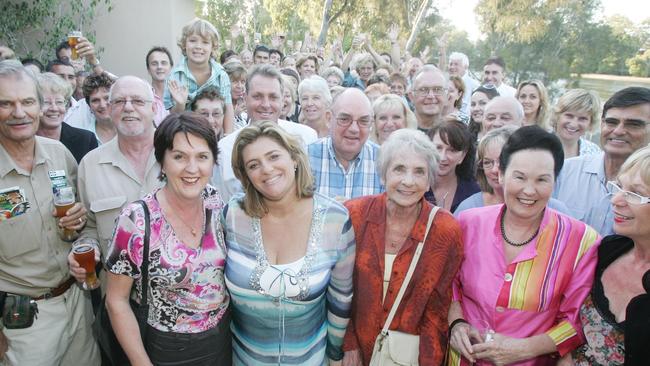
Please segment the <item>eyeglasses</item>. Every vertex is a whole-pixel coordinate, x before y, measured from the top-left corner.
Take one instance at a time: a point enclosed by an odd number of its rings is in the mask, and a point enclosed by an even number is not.
[[[603,121],[608,128],[613,129],[617,128],[622,122],[624,130],[633,131],[638,131],[644,129],[649,123],[641,120],[627,120],[621,121],[615,118],[604,118]]]
[[[345,115],[343,115],[336,118],[336,120],[337,124],[341,127],[348,127],[352,125],[352,123],[356,121],[359,127],[363,128],[367,128],[371,125],[372,121],[370,117],[368,116],[364,116],[357,119],[353,119],[351,116]]]
[[[485,170],[489,170],[493,168],[493,167],[497,167],[499,166],[499,162],[498,160],[482,159],[480,163],[481,163],[482,168]]]
[[[45,109],[55,106],[59,108],[65,108],[66,104],[66,102],[62,100],[44,100],[43,103],[43,108]]]
[[[607,184],[608,191],[614,195],[615,194],[622,193],[627,203],[635,205],[647,204],[650,203],[650,197],[645,197],[633,192],[623,190],[618,184],[613,181],[609,181]]]
[[[129,101],[133,106],[142,107],[146,105],[148,103],[152,102],[151,100],[147,100],[136,98],[129,99],[121,98],[120,99],[116,99],[111,101],[110,103],[114,106],[120,108],[124,108]]]
[[[217,119],[222,117],[224,113],[220,112],[211,112],[213,113],[207,112],[200,112],[199,114],[206,118],[211,118],[209,117],[217,118]]]
[[[430,88],[422,87],[424,88],[419,88],[415,90],[414,89],[414,94],[419,97],[425,97],[429,95],[431,93],[435,96],[440,96],[444,94],[447,90],[446,88],[440,87],[434,87]]]

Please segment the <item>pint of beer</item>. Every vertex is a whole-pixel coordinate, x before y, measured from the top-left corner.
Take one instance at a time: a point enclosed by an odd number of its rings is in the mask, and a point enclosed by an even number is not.
[[[72,250],[74,259],[78,262],[80,266],[86,270],[86,278],[83,284],[83,288],[86,290],[91,290],[99,287],[100,283],[96,275],[95,268],[95,256],[94,245],[82,243],[74,246]]]
[[[73,187],[62,187],[57,189],[54,195],[54,204],[56,211],[56,216],[60,218],[65,216],[68,210],[74,206],[76,199]],[[59,232],[60,237],[65,241],[73,241],[78,238],[78,234],[76,230],[63,228]]]
[[[68,35],[68,45],[70,46],[71,50],[71,59],[75,60],[79,58],[78,54],[77,53],[76,46],[78,43],[79,39],[82,35],[83,34],[79,31],[70,31]]]

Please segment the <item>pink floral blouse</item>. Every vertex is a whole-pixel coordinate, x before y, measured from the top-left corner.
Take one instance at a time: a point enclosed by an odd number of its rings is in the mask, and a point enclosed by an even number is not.
[[[155,196],[158,189],[143,198],[150,212],[149,294],[148,299],[150,306],[148,318],[148,324],[158,330],[181,333],[197,333],[211,329],[218,325],[229,305],[229,296],[224,283],[224,270],[226,251],[219,216],[224,203],[217,191],[209,185],[204,192],[205,223],[202,244],[196,249],[188,247],[177,238],[171,226],[166,220]],[[122,210],[110,244],[106,266],[111,273],[132,277],[135,281],[135,297],[139,302],[141,298],[140,267],[143,259],[144,213],[140,203],[132,203]]]

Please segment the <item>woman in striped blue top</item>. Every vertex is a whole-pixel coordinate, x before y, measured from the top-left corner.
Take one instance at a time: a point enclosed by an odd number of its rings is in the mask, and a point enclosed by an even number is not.
[[[313,191],[313,183],[307,157],[297,141],[272,122],[247,127],[239,134],[232,155],[233,171],[244,187],[245,196],[234,197],[223,211],[223,217],[228,251],[225,274],[233,311],[233,364],[238,365],[317,365],[338,364],[343,356],[341,345],[349,317],[352,295],[352,276],[355,252],[354,236],[347,210],[337,202]]]

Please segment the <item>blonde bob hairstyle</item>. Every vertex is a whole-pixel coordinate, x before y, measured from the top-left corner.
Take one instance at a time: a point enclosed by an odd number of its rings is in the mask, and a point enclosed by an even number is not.
[[[252,217],[263,217],[268,211],[264,197],[254,186],[250,180],[247,173],[243,155],[243,152],[245,148],[259,139],[265,137],[270,139],[275,142],[288,151],[292,159],[296,164],[295,178],[296,182],[296,195],[299,199],[312,197],[314,183],[307,156],[298,140],[290,135],[275,123],[270,121],[264,121],[243,128],[238,135],[233,148],[232,160],[231,161],[234,173],[242,184],[245,195],[241,204],[242,208],[246,214]]]
[[[186,43],[188,38],[193,35],[196,34],[205,39],[209,39],[212,44],[211,57],[216,58],[216,56],[219,44],[220,38],[218,31],[209,21],[197,18],[194,18],[182,28],[182,34],[177,44],[181,50],[183,55],[187,57],[186,50]]]
[[[373,127],[370,136],[371,140],[376,143],[379,143],[378,130],[376,126],[377,115],[389,109],[401,109],[404,115],[406,124],[405,128],[416,130],[417,128],[417,121],[414,114],[406,104],[403,98],[394,94],[385,94],[376,99],[372,106],[373,110],[374,120]]]
[[[539,106],[535,118],[535,124],[540,127],[544,129],[548,129],[549,107],[549,101],[548,94],[547,90],[542,81],[534,79],[530,80],[527,80],[520,83],[517,89],[516,96],[517,100],[519,100],[519,95],[523,87],[528,86],[532,86],[538,91],[539,97]]]
[[[621,167],[617,177],[620,177],[624,175],[630,175],[639,174],[640,177],[643,183],[650,189],[650,144],[633,153],[623,164]]]
[[[36,79],[41,92],[41,93],[56,94],[61,95],[66,102],[66,106],[73,92],[70,84],[57,75],[50,72],[46,72],[41,74],[36,75]]]
[[[587,132],[592,132],[595,126],[597,126],[601,119],[600,118],[602,106],[601,100],[596,92],[583,89],[571,89],[562,95],[558,100],[554,108],[551,117],[551,126],[555,130],[560,117],[564,113],[568,112],[579,113],[587,113],[590,117],[589,127]]]

